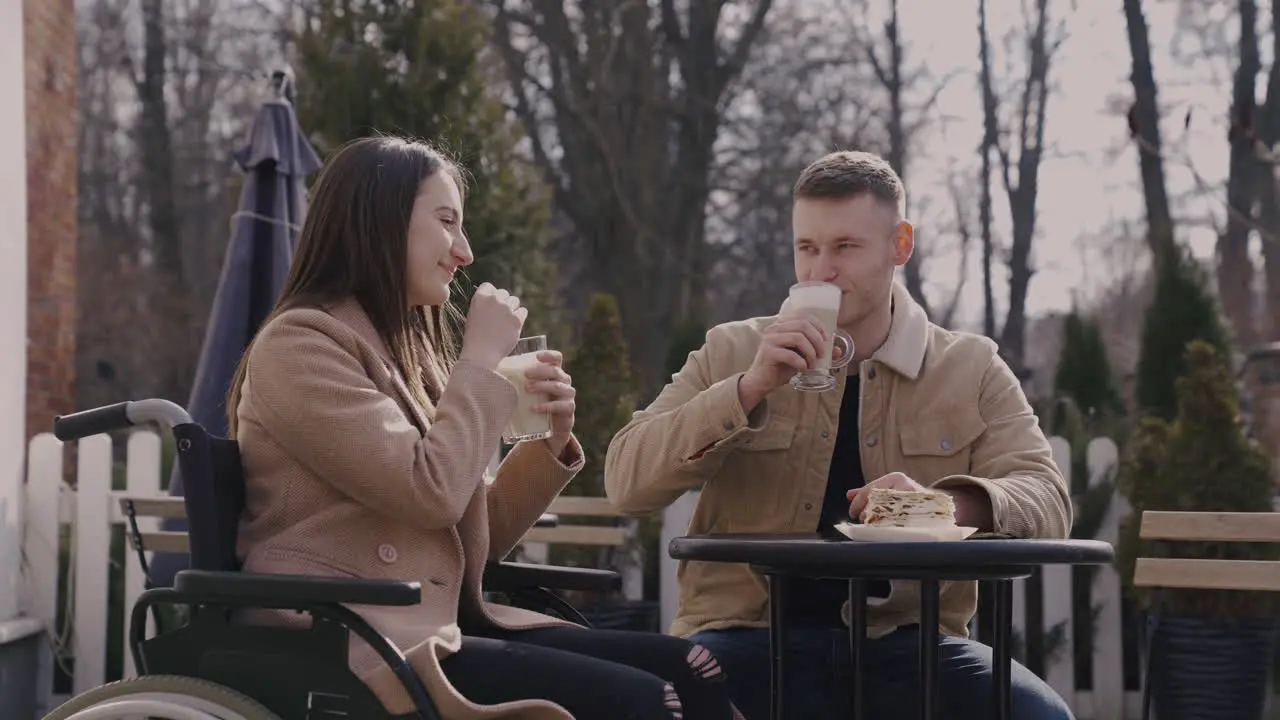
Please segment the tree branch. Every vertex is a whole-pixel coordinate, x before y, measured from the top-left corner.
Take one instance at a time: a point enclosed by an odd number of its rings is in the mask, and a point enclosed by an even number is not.
[[[774,0],[757,0],[756,6],[750,19],[744,28],[736,44],[718,70],[717,94],[722,91],[729,82],[741,72],[758,37],[763,29],[767,15]]]

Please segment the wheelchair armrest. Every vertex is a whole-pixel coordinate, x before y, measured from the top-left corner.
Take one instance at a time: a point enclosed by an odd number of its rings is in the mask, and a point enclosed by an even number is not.
[[[486,591],[501,592],[539,587],[549,589],[591,591],[606,591],[621,588],[621,579],[619,573],[605,570],[513,562],[491,562],[486,565],[482,585]]]
[[[312,576],[183,570],[175,575],[174,590],[204,601],[249,606],[271,607],[340,604],[391,606],[415,605],[421,603],[421,587],[419,582]]]

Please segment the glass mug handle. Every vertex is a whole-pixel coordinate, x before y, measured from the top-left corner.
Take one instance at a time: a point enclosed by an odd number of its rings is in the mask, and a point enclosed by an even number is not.
[[[841,356],[838,361],[833,357],[830,367],[834,371],[842,368],[850,362],[854,353],[854,344],[850,336],[842,330],[836,329],[834,336],[834,346],[841,346]]]

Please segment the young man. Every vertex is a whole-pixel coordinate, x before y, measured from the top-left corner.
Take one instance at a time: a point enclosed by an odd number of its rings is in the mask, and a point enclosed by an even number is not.
[[[824,338],[816,321],[788,314],[717,325],[655,400],[615,436],[607,454],[605,477],[609,498],[625,512],[640,514],[662,509],[691,488],[702,489],[689,532],[824,532],[863,509],[866,488],[940,489],[954,496],[958,524],[1025,537],[1066,538],[1072,513],[1068,489],[1017,379],[988,339],[935,326],[893,277],[913,252],[914,228],[903,218],[904,192],[900,178],[884,160],[866,152],[835,152],[804,169],[794,188],[794,261],[797,280],[831,282],[843,290],[838,324],[854,341],[854,356],[832,391],[799,392],[788,381],[813,363]],[[769,668],[765,582],[744,565],[686,562],[680,566],[680,606],[671,631],[709,648],[727,671],[735,704],[751,720],[768,718]],[[792,586],[789,691],[795,718],[841,717],[845,710],[847,583],[817,580]],[[918,584],[898,581],[870,591],[865,669],[867,717],[891,717],[918,695]],[[943,718],[990,717],[991,654],[987,647],[967,639],[967,625],[976,609],[976,582],[942,583],[940,671]],[[1018,664],[1012,673],[1014,716],[1027,720],[1071,718],[1068,707],[1046,684]]]

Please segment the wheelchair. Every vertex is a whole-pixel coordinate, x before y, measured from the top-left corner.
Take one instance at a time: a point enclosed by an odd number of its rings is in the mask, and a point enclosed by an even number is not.
[[[101,686],[76,696],[46,715],[44,720],[119,720],[144,717],[171,720],[327,720],[337,718],[368,720],[442,720],[424,686],[401,652],[346,605],[409,606],[422,601],[419,582],[242,573],[235,552],[238,522],[244,502],[244,477],[236,442],[208,434],[181,406],[159,398],[119,403],[55,418],[54,433],[63,442],[151,422],[171,429],[176,443],[176,460],[185,484],[184,502],[189,527],[190,569],[177,572],[172,587],[146,588],[131,610],[126,641],[139,676]],[[620,587],[620,577],[612,571],[503,562],[488,564],[483,577],[483,591],[504,595],[509,603],[587,625],[585,617],[551,590],[607,591]],[[347,665],[347,649],[351,632],[369,644],[390,667],[416,706],[414,713],[392,716]],[[291,610],[310,615],[313,624],[306,629],[249,626],[236,621],[237,612],[252,608]],[[182,625],[168,631],[158,623],[155,635],[147,638],[147,614],[167,605],[185,609]]]

